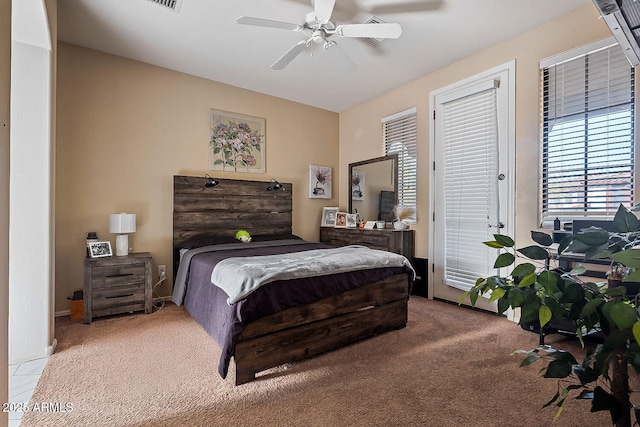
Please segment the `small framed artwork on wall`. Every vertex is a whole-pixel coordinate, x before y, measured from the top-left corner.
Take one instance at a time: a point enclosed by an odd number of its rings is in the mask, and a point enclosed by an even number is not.
[[[331,190],[332,184],[331,180],[332,176],[332,168],[324,166],[310,165],[309,168],[309,198],[318,198],[331,199]]]
[[[321,227],[334,227],[336,223],[336,218],[339,207],[324,207],[322,214]]]
[[[112,252],[111,246],[109,241],[99,241],[95,242],[89,242],[88,245],[90,257],[93,258],[108,257],[113,255]]]

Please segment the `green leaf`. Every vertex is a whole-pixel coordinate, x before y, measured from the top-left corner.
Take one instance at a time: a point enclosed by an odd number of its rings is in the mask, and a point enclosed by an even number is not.
[[[540,355],[537,353],[533,353],[529,355],[520,363],[519,367],[524,367],[529,365],[535,362],[540,359]]]
[[[560,392],[556,392],[556,393],[548,402],[543,405],[543,408],[545,408],[549,406],[555,402],[560,396]]]
[[[560,241],[558,248],[558,253],[561,254],[567,249],[573,240],[573,236],[572,235],[564,238]]]
[[[640,267],[640,249],[628,249],[611,255],[611,258],[620,263],[628,267]]]
[[[562,296],[559,301],[562,303],[576,303],[581,301],[584,299],[585,293],[584,289],[579,284],[575,283],[571,283],[566,286]]]
[[[498,314],[502,314],[509,308],[509,304],[507,300],[504,298],[498,299],[497,306]]]
[[[544,304],[550,309],[553,314],[553,318],[554,317],[558,319],[562,319],[564,310],[563,308],[553,297],[549,296],[544,299]]]
[[[501,288],[496,288],[491,294],[489,300],[489,302],[492,302],[501,298],[505,295],[506,292],[505,289]]]
[[[512,274],[511,272],[512,277],[522,277],[530,274],[535,272],[536,268],[533,264],[529,263],[522,263],[524,264],[520,264],[513,269]]]
[[[507,294],[507,299],[511,307],[515,308],[520,306],[524,301],[525,299],[525,295],[524,293],[521,289],[517,288],[510,288]]]
[[[550,362],[544,375],[545,378],[565,378],[572,374],[572,368],[571,364],[565,361],[561,360],[554,360]]]
[[[621,204],[618,209],[615,215],[613,222],[615,227],[619,232],[624,233],[632,232],[637,230],[640,225],[640,222],[634,214]]]
[[[532,245],[524,248],[518,249],[518,251],[528,258],[536,260],[545,260],[549,258],[549,254],[547,250],[539,246]]]
[[[539,318],[540,326],[543,327],[551,320],[552,316],[552,312],[550,308],[545,305],[541,305],[539,309]]]
[[[592,314],[600,305],[603,301],[603,299],[601,298],[595,298],[591,300],[585,305],[580,313],[579,318],[582,319]]]
[[[594,227],[590,227],[590,228],[583,230],[578,233],[574,235],[574,239],[589,246],[599,246],[607,244],[609,240],[609,234],[607,231]]]
[[[539,244],[539,245],[547,247],[552,245],[553,241],[552,237],[548,234],[543,232],[535,231],[531,231],[531,236],[533,241]]]
[[[504,245],[496,241],[485,241],[487,242],[483,242],[483,244],[489,247],[499,249],[504,248]]]
[[[479,292],[477,289],[473,289],[470,295],[470,301],[473,307],[475,307],[479,296]]]
[[[640,322],[635,322],[632,328],[633,335],[637,343],[640,343]]]
[[[538,282],[545,290],[548,295],[551,295],[557,291],[558,276],[554,272],[550,271],[542,271],[538,276]]]
[[[494,234],[494,239],[505,247],[512,247],[516,244],[515,243],[512,238],[508,236],[499,234]]]
[[[509,266],[514,263],[515,259],[514,255],[510,253],[501,253],[497,258],[494,264],[494,268],[500,268]]]
[[[585,266],[581,264],[577,264],[568,274],[572,276],[577,276],[585,274],[587,271],[587,270]]]
[[[526,276],[519,282],[518,287],[519,288],[524,288],[532,285],[536,282],[537,276],[535,272]]]
[[[617,402],[614,396],[605,391],[602,387],[598,386],[594,390],[594,395],[592,401],[591,412],[605,411],[609,411],[611,415],[612,420],[612,424],[615,424],[622,414],[624,410],[621,404]]]
[[[637,321],[637,313],[635,309],[630,305],[621,301],[616,301],[611,308],[610,315],[611,318],[618,327],[618,328],[623,329],[631,328]]]

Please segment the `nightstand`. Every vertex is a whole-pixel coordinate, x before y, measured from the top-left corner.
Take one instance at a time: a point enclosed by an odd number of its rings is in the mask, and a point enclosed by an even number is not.
[[[131,253],[126,256],[114,256],[102,258],[86,258],[84,262],[84,323],[89,325],[94,317],[144,310],[147,314],[152,312],[152,257],[147,251],[140,253]]]

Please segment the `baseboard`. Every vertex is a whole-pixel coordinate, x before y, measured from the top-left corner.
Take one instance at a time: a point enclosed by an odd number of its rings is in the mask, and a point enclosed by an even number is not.
[[[47,357],[51,356],[54,353],[57,346],[57,339],[54,338],[51,346],[47,347]]]
[[[69,316],[71,312],[69,311],[71,310],[64,310],[60,311],[56,311],[54,314],[55,317]],[[156,297],[152,299],[154,303],[161,300],[167,302],[171,301],[172,296],[165,296],[161,297]]]

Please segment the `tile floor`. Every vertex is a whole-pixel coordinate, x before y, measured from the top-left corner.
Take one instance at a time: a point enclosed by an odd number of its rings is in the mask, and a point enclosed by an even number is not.
[[[30,399],[47,362],[48,358],[42,358],[23,363],[9,365],[9,403],[16,404],[22,403],[27,404]],[[9,412],[9,427],[18,427],[21,421],[23,412]]]

